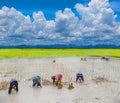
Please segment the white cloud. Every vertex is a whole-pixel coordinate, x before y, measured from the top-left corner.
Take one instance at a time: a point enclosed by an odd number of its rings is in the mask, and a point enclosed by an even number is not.
[[[62,11],[58,11],[56,14],[55,23],[55,28],[56,32],[60,33],[60,35],[68,37],[66,36],[74,36],[75,33],[76,35],[76,32],[80,32],[76,29],[79,29],[78,24],[79,24],[79,20],[78,17],[75,16],[75,15],[70,8],[66,8],[62,13]]]
[[[73,43],[79,45],[92,45],[109,43],[110,44],[115,44],[119,41],[120,37],[120,24],[115,21],[116,15],[115,15],[113,10],[109,7],[109,3],[108,0],[93,0],[87,5],[89,6],[84,6],[81,4],[76,4],[75,7],[81,17],[81,19],[75,15],[75,13],[69,8],[65,8],[62,12],[62,10],[57,11],[56,13],[55,20],[46,20],[46,19],[43,12],[42,11],[34,12],[32,16],[34,20],[31,20],[30,15],[26,16],[21,13],[14,8],[3,7],[0,11],[0,44],[3,45],[9,45],[7,44],[16,45],[24,45],[24,44],[28,45],[49,44],[66,44]]]
[[[118,32],[116,28],[118,28],[120,25],[117,24],[117,22],[115,22],[116,15],[114,15],[114,11],[109,7],[109,3],[108,0],[92,0],[88,5],[87,7],[86,7],[81,4],[76,4],[75,7],[77,11],[78,11],[82,18],[80,21],[81,21],[81,31],[83,35],[83,37],[86,36],[90,36],[91,40],[96,41],[96,43],[97,44],[102,43],[103,40],[107,41],[111,44],[112,41],[113,43],[113,39],[114,40],[114,44],[116,44],[116,42],[114,39],[115,38],[116,34],[116,32]],[[86,39],[85,37],[84,39]],[[97,41],[95,40],[99,40]]]
[[[116,16],[114,14],[113,10],[110,8],[109,7],[107,0],[92,0],[88,5],[88,7],[85,7],[81,4],[76,4],[75,7],[79,13],[82,17],[82,20],[81,21],[83,25],[89,27],[99,25],[103,24],[111,26],[115,25],[115,22],[114,21]]]

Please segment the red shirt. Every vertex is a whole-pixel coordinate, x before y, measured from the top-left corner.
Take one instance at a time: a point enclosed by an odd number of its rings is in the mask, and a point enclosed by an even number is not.
[[[62,79],[62,74],[56,74],[55,77],[56,81],[61,81]]]

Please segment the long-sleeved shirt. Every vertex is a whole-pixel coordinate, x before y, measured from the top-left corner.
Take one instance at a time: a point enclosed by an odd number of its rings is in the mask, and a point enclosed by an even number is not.
[[[62,80],[62,74],[56,74],[55,77],[56,81]]]
[[[78,74],[77,72],[77,77],[83,77],[83,75],[80,71]]]
[[[33,82],[36,83],[40,83],[41,82],[41,78],[39,76],[35,76],[34,78],[33,76]]]
[[[16,82],[18,80],[14,79],[11,79],[10,83]]]

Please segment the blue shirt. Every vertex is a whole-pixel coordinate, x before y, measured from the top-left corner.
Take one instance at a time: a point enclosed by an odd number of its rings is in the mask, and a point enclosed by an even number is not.
[[[40,83],[41,82],[41,78],[39,76],[35,76],[33,79],[33,82],[36,83]]]
[[[14,79],[11,79],[10,83],[16,82],[18,80]]]
[[[77,72],[77,77],[83,77],[83,75],[80,71],[78,74]]]

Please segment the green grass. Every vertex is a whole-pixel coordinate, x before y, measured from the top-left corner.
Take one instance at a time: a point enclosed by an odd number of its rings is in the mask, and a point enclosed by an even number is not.
[[[87,56],[109,56],[116,57],[120,57],[120,49],[0,49],[0,59],[11,58],[17,57],[20,58],[46,58],[61,57],[72,57]]]

